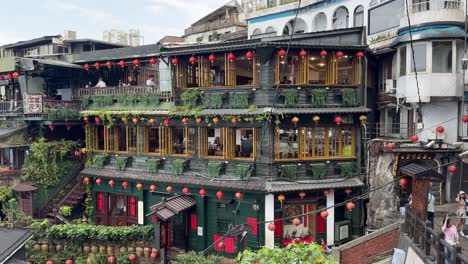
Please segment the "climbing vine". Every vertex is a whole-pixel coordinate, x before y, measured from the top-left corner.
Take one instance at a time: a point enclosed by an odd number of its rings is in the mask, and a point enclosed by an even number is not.
[[[62,120],[66,121],[71,120],[78,120],[80,117],[79,112],[75,110],[65,108],[63,109],[56,109],[48,108],[46,109],[45,110],[45,115],[47,120],[49,121]]]

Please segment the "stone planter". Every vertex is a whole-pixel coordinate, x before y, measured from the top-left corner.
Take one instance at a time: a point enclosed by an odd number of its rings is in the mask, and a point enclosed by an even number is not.
[[[63,251],[63,245],[61,244],[56,244],[56,248],[55,246],[56,250],[56,252],[59,252]]]
[[[99,252],[99,247],[95,245],[94,245],[92,246],[91,247],[91,252],[95,254]]]
[[[99,248],[99,253],[102,255],[106,255],[107,248],[105,247],[107,246],[101,245]]]
[[[147,258],[149,258],[151,253],[151,249],[149,247],[145,247],[144,250],[144,256]]]
[[[127,248],[123,246],[121,246],[119,252],[122,254],[127,253]]]
[[[134,246],[130,246],[127,248],[127,252],[130,253],[135,253],[135,247]]]

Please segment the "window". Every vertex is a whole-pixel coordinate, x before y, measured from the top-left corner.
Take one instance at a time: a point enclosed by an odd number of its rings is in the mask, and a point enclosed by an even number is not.
[[[255,148],[254,150],[255,146],[254,142],[256,142],[255,137],[256,139],[255,129],[249,128],[236,128],[235,131],[235,157],[238,158],[254,158]]]
[[[337,84],[348,85],[354,84],[353,83],[354,75],[353,62],[353,58],[350,56],[345,56],[337,60]]]
[[[147,142],[147,146],[145,152],[154,153],[160,154],[161,146],[161,137],[160,128],[158,127],[148,127],[146,128]]]
[[[258,35],[262,34],[262,33],[261,29],[255,29],[252,34],[253,35]]]
[[[416,64],[416,71],[419,72],[425,72],[426,70],[426,55],[427,45],[425,44],[415,44],[414,46],[413,44],[414,52],[414,63],[413,61],[413,57],[410,57],[411,65],[411,72],[414,72],[414,64]]]
[[[310,52],[308,57],[309,61],[308,60],[309,68],[309,84],[325,84],[326,82],[326,59],[321,57],[318,51],[314,51],[316,52]]]
[[[179,155],[192,156],[194,153],[194,147],[195,129],[186,127],[173,127],[168,135],[170,144],[171,144],[172,150],[171,154]]]
[[[348,28],[349,18],[348,10],[345,7],[341,6],[343,7],[339,7],[335,12],[333,16],[333,20],[332,25],[333,25],[333,29],[339,29]]]
[[[326,15],[322,12],[322,13],[317,14],[314,19],[314,30],[317,31],[323,31],[327,30],[327,19]]]
[[[406,74],[406,46],[404,46],[399,48],[399,68],[400,76],[405,76]]]
[[[276,33],[276,31],[274,27],[270,26],[266,28],[265,33]]]
[[[355,9],[354,14],[354,27],[360,27],[364,26],[364,8],[363,6],[359,6]]]
[[[298,145],[299,129],[278,129],[277,132],[275,152],[276,159],[298,159],[299,143]]]
[[[289,35],[292,33],[293,27],[294,29],[294,33],[303,33],[307,31],[307,26],[304,20],[300,18],[297,18],[295,23],[294,20],[290,20],[285,26],[283,30],[283,35]]]
[[[368,27],[369,25],[369,35],[385,31],[386,30],[394,28],[399,26],[400,22],[400,13],[395,10],[402,10],[403,6],[403,0],[394,0],[381,5],[376,7],[369,10]]]
[[[434,41],[433,43],[432,41],[432,72],[435,73],[451,73],[452,71],[452,42],[438,42]]]
[[[124,152],[128,151],[127,150],[127,138],[126,127],[124,126],[117,126],[115,127],[116,133],[113,135],[118,138],[118,142],[117,151]]]
[[[105,127],[103,126],[95,126],[95,150],[105,150]]]
[[[207,156],[210,157],[218,157],[223,158],[224,156],[224,150],[225,130],[222,128],[207,128],[207,151],[208,149]]]

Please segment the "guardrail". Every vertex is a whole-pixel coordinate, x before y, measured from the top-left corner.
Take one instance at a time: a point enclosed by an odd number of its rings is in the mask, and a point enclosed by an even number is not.
[[[67,101],[58,100],[44,99],[44,103],[43,105],[44,109],[67,109],[79,111],[81,110],[81,101],[77,100]]]
[[[23,106],[22,101],[18,101],[15,100],[11,101],[0,101],[0,113],[13,112],[21,112],[23,108],[22,108]]]
[[[93,96],[98,95],[115,95],[113,96],[132,94],[150,94],[155,93],[159,94],[160,101],[173,101],[172,91],[160,91],[159,87],[155,86],[129,86],[127,87],[116,87],[94,88],[82,88],[78,90],[78,97],[81,99],[87,95],[91,100]]]

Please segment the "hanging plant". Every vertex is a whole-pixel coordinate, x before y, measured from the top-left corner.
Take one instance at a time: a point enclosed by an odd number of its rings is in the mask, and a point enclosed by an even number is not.
[[[174,175],[179,176],[183,174],[184,169],[186,161],[187,160],[180,159],[176,159],[171,161],[171,170]]]
[[[216,109],[221,109],[223,104],[224,93],[212,93],[208,94],[205,94],[205,105],[207,108]]]
[[[248,108],[249,106],[249,100],[251,93],[249,92],[235,92],[233,96],[234,102],[234,107],[237,108]]]
[[[184,104],[184,107],[187,109],[191,109],[197,106],[198,101],[201,100],[202,96],[201,90],[197,88],[192,88],[185,91],[181,94],[181,98]]]
[[[289,165],[281,165],[280,170],[280,177],[283,178],[291,180],[296,180],[297,178],[297,172],[298,166],[295,164],[291,164]]]
[[[298,91],[295,89],[286,89],[284,90],[283,91],[283,95],[285,99],[285,105],[289,106],[293,106],[297,104],[298,95]]]
[[[238,175],[241,180],[249,179],[252,175],[252,165],[250,164],[237,164],[236,167],[236,175]]]
[[[346,177],[351,176],[354,174],[354,164],[351,162],[340,162],[336,165],[338,165],[339,172],[342,177]]]
[[[220,176],[225,164],[224,162],[219,162],[210,161],[207,165],[208,175],[213,178],[216,178]]]
[[[115,170],[120,171],[124,171],[126,167],[129,157],[121,156],[117,156],[115,160]]]
[[[101,169],[103,168],[107,159],[108,155],[107,153],[101,153],[103,154],[98,154],[94,155],[93,160],[93,167]]]
[[[326,102],[327,91],[323,89],[315,89],[311,91],[311,101],[312,105],[317,106],[323,106],[327,103]]]
[[[153,174],[157,173],[157,172],[160,167],[160,159],[153,159],[149,158],[146,160],[147,172]]]
[[[312,164],[310,165],[312,173],[312,176],[314,180],[321,180],[325,178],[326,174],[326,164],[324,163],[315,163],[317,164]]]
[[[343,105],[346,106],[352,106],[356,105],[356,90],[352,89],[341,89],[342,101]]]

